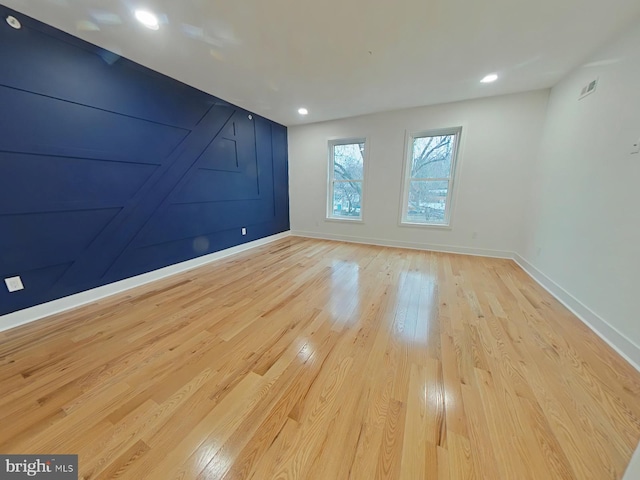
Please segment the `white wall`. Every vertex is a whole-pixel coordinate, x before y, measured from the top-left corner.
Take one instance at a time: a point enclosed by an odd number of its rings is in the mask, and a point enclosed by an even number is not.
[[[551,90],[383,113],[289,128],[291,227],[294,234],[430,249],[504,256],[512,255],[538,280],[640,369],[640,328],[635,301],[640,291],[640,154],[630,155],[632,146],[640,137],[640,25],[636,25],[598,52]],[[463,133],[451,230],[398,226],[406,131],[433,129],[463,125]],[[368,137],[369,158],[364,203],[364,224],[355,224],[326,221],[327,140],[334,138]],[[595,78],[600,79],[596,92],[578,101],[581,88]]]
[[[638,312],[638,298],[640,294],[640,155],[630,155],[632,144],[640,139],[640,24],[604,48],[552,89],[539,159],[535,169],[529,211],[524,223],[525,246],[522,255],[530,264],[585,307],[583,316],[634,362],[640,366],[640,322]],[[582,87],[597,76],[600,80],[596,92],[580,101],[577,97]]]
[[[640,445],[634,453],[630,462],[624,475],[623,480],[638,480],[640,477]]]
[[[375,114],[289,128],[290,207],[292,232],[312,236],[465,252],[509,256],[522,245],[521,226],[531,172],[539,148],[549,91],[544,90],[527,93]],[[450,127],[463,126],[451,229],[398,226],[406,132]],[[327,187],[328,139],[366,137],[369,151],[363,207],[364,224],[357,224],[325,220]]]

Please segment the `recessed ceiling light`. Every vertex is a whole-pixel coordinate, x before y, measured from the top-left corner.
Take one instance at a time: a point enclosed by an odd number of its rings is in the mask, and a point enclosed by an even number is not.
[[[308,110],[305,108],[299,108],[298,111],[299,114],[302,115],[306,115],[308,114]]]
[[[491,83],[497,80],[498,79],[498,75],[494,73],[493,73],[485,76],[481,81],[481,83]]]
[[[18,19],[12,16],[8,16],[6,17],[6,21],[12,28],[16,29],[20,29],[21,28],[21,24]]]
[[[153,30],[159,30],[159,22],[157,16],[150,12],[145,10],[135,10],[135,18],[145,26]]]

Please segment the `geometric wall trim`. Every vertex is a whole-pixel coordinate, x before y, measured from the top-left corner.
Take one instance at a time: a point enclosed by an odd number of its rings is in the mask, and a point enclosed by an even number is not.
[[[287,128],[127,60],[0,5],[1,16],[15,15],[24,26],[19,31],[0,21],[0,64],[13,67],[0,69],[0,279],[20,275],[26,289],[11,294],[0,287],[0,315],[56,299],[289,230]]]

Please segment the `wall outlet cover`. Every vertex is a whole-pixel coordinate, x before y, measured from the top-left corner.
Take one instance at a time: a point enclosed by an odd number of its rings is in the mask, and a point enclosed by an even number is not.
[[[16,276],[17,277],[5,278],[5,283],[9,292],[13,292],[21,290],[25,289],[24,288],[24,286],[20,277]]]

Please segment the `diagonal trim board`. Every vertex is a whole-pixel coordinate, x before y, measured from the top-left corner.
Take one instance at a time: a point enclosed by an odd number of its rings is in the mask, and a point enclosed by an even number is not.
[[[158,214],[161,205],[166,204],[166,199],[187,174],[196,169],[197,162],[208,144],[215,140],[236,112],[226,109],[219,111],[214,104],[188,135],[184,137],[179,146],[163,161],[163,165],[148,179],[136,194],[138,201],[128,202],[114,218],[109,221],[100,233],[85,250],[79,253],[72,265],[56,283],[53,288],[57,295],[65,290],[63,285],[76,284],[81,280],[86,282],[93,278],[103,278],[110,270],[130,245],[132,240],[139,235],[143,227]]]
[[[0,279],[21,276],[26,288],[15,295],[0,287],[0,324],[7,319],[6,315],[96,288],[289,230],[287,127],[267,119],[0,5],[0,16],[15,15],[24,27],[19,32],[0,21],[0,63],[18,67],[0,71],[0,119]],[[59,75],[61,63],[69,75]]]
[[[640,347],[634,343],[568,292],[518,254],[510,252],[441,245],[429,245],[381,239],[369,239],[339,235],[324,235],[315,233],[295,231],[285,232],[193,259],[130,278],[46,303],[8,314],[0,317],[0,332],[55,314],[81,306],[118,293],[210,263],[215,261],[292,235],[295,236],[401,248],[408,248],[471,255],[513,259],[523,270],[583,322],[635,368],[640,372]]]
[[[52,315],[76,308],[119,293],[189,270],[193,269],[247,250],[261,246],[290,236],[290,231],[263,238],[176,264],[82,292],[11,313],[0,317],[0,332],[26,324]]]

